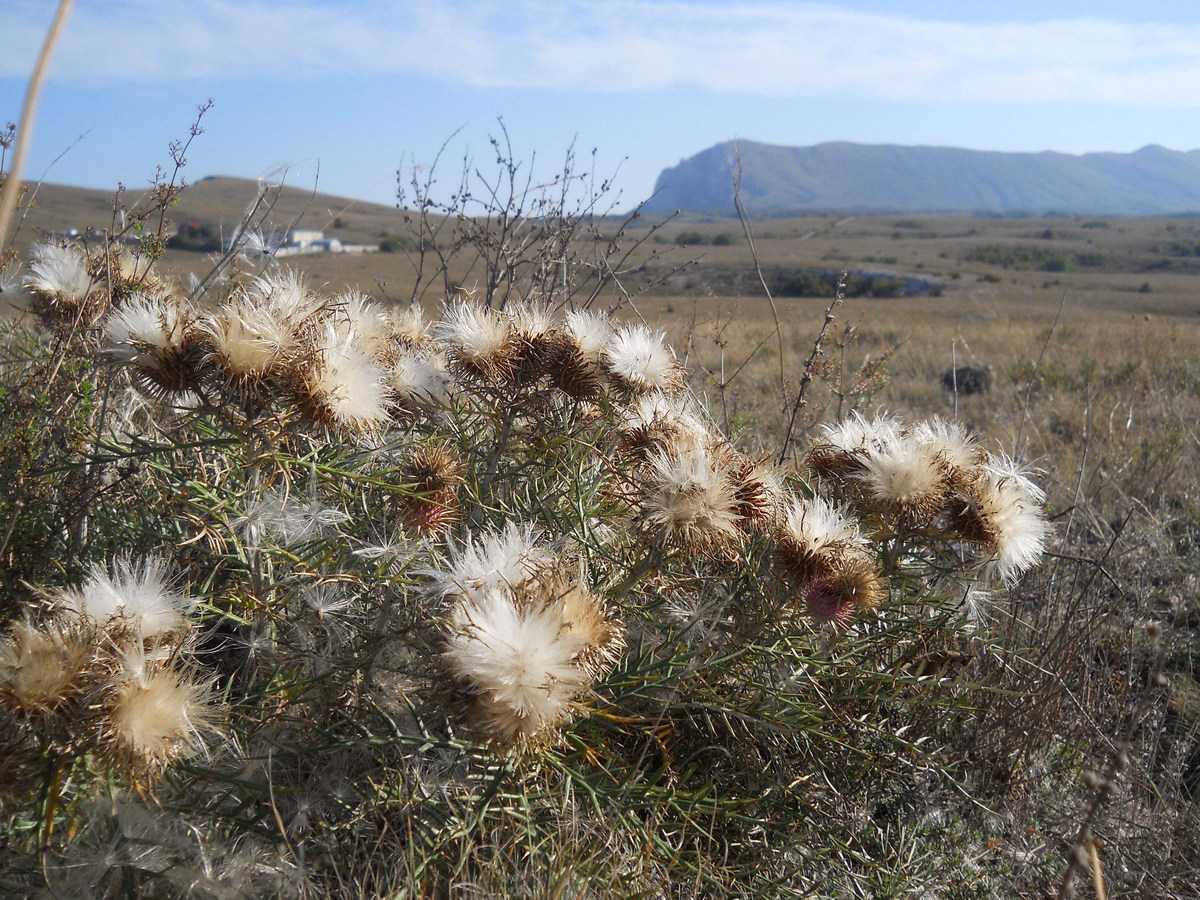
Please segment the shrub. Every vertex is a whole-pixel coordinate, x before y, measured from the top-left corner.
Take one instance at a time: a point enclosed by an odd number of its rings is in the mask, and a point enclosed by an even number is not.
[[[897,676],[934,646],[958,645],[974,626],[958,604],[972,584],[1010,582],[1036,562],[1046,536],[1039,492],[1025,474],[953,425],[851,417],[811,445],[803,477],[744,454],[718,433],[687,385],[688,374],[661,333],[584,309],[555,309],[532,295],[498,309],[457,297],[427,324],[416,306],[389,311],[357,295],[320,296],[287,270],[271,268],[199,302],[135,266],[139,287],[75,276],[100,270],[89,255],[45,251],[27,282],[45,327],[64,338],[66,372],[110,372],[108,411],[79,407],[81,441],[63,449],[65,466],[95,480],[71,502],[90,514],[106,507],[126,551],[82,537],[78,575],[38,571],[44,607],[16,618],[0,646],[0,691],[7,739],[8,803],[51,846],[42,877],[61,887],[86,849],[140,842],[169,866],[100,855],[88,878],[152,893],[178,888],[200,852],[229,860],[212,878],[228,890],[330,890],[349,877],[365,892],[401,888],[421,892],[465,880],[508,892],[522,881],[526,841],[546,847],[547,877],[595,887],[629,876],[700,886],[707,892],[822,884],[823,857],[839,847],[852,868],[872,869],[875,855],[836,814],[858,779],[942,778],[943,721],[960,698],[925,696],[920,674]],[[13,871],[32,870],[34,843],[19,841]],[[294,851],[270,854],[262,836],[279,829]],[[135,812],[134,787],[157,796],[158,812]],[[914,702],[906,728],[893,727],[889,708]],[[22,540],[56,546],[57,536],[29,528]],[[391,867],[370,862],[383,845]],[[820,767],[825,786],[806,781]],[[256,868],[235,861],[256,852]]]

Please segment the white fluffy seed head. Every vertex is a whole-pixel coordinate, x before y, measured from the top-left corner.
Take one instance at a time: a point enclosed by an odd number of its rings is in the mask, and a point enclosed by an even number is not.
[[[203,733],[214,730],[217,714],[212,704],[211,689],[208,685],[191,682],[175,671],[152,666],[131,674],[116,687],[105,710],[106,748],[117,761],[138,771],[155,773],[175,761],[203,749]]]
[[[518,606],[508,592],[496,590],[481,593],[460,601],[445,654],[454,675],[476,688],[481,707],[476,713],[482,731],[507,743],[518,737],[531,737],[567,715],[571,698],[584,689],[590,679],[575,661],[586,645],[582,637],[565,629],[561,609],[554,604]]]
[[[572,716],[580,698],[613,666],[623,644],[623,632],[608,616],[602,602],[567,573],[561,565],[542,571],[516,589],[491,587],[460,597],[448,618],[444,660],[454,681],[466,692],[468,701],[464,714],[469,728],[497,745],[521,747],[550,736],[556,726]]]
[[[421,573],[429,578],[428,590],[436,596],[458,595],[465,596],[477,592],[493,592],[506,589],[516,590],[541,569],[554,560],[553,555],[541,545],[540,533],[530,524],[508,522],[502,530],[486,533],[456,550],[452,549],[448,566],[443,569],[425,569]]]
[[[226,376],[236,381],[260,381],[279,371],[287,362],[297,347],[296,336],[291,327],[270,307],[257,305],[245,297],[232,299],[216,314],[206,318],[202,326],[211,346],[211,359]]]
[[[119,309],[113,311],[107,316],[104,326],[109,355],[123,363],[131,363],[136,360],[142,347],[165,351],[182,344],[182,315],[178,307],[144,295],[135,295]]]
[[[190,624],[188,615],[194,606],[194,602],[170,588],[165,566],[160,560],[149,558],[139,560],[127,555],[115,559],[109,571],[95,565],[79,587],[65,590],[58,595],[57,601],[62,613],[70,619],[88,620],[103,628],[127,628],[144,639],[158,639],[187,629]]]
[[[24,283],[34,294],[44,299],[75,308],[85,301],[95,282],[88,271],[88,261],[82,249],[74,245],[62,246],[55,244],[40,244],[32,248],[29,270]]]
[[[106,354],[121,364],[131,367],[142,386],[162,399],[194,388],[199,375],[198,333],[193,312],[181,302],[135,293],[105,319]]]
[[[413,304],[401,310],[392,309],[390,319],[393,340],[405,347],[416,349],[428,348],[432,341],[429,329],[423,318],[423,312],[420,306]]]
[[[705,447],[713,445],[716,441],[707,422],[695,407],[694,402],[688,394],[670,395],[654,392],[639,396],[621,415],[617,422],[620,449],[637,458],[647,458],[656,451],[672,448]]]
[[[634,393],[653,391],[671,392],[682,385],[683,373],[662,331],[652,332],[644,325],[621,326],[610,338],[604,347],[602,361],[605,370],[621,387]]]
[[[269,269],[251,282],[241,295],[250,306],[269,308],[274,317],[285,324],[295,333],[300,333],[319,319],[324,308],[321,299],[310,292],[304,284],[302,274],[296,269]]]
[[[1043,514],[1044,491],[1033,481],[1030,471],[1008,458],[990,456],[983,475],[977,486],[980,513],[985,520],[992,539],[987,549],[991,551],[990,570],[1005,583],[1012,583],[1041,559],[1050,535],[1050,526]]]
[[[381,355],[392,336],[392,324],[388,315],[365,295],[357,291],[347,291],[335,298],[333,302],[333,316],[336,327],[354,335],[360,347],[373,356]]]
[[[819,495],[806,499],[794,499],[787,507],[776,534],[776,559],[785,572],[797,582],[804,583],[828,576],[839,568],[843,560],[852,557],[866,557],[868,544],[856,522],[845,512]]]
[[[504,311],[511,323],[514,331],[524,339],[537,339],[545,336],[551,332],[553,324],[551,311],[544,305],[530,301],[523,301],[509,304]]]
[[[718,459],[702,444],[677,444],[652,454],[645,465],[639,488],[642,499],[639,515],[640,524],[654,542],[662,546],[678,547],[688,553],[725,554],[740,544],[741,538],[736,491],[727,471],[718,465]]]
[[[982,453],[976,441],[967,429],[957,422],[949,421],[936,417],[920,423],[912,429],[912,439],[942,458],[946,464],[953,470],[965,471],[973,468],[981,462]]]
[[[880,446],[900,438],[902,428],[900,421],[888,413],[881,413],[869,420],[856,411],[841,422],[823,425],[824,441],[839,449],[847,451],[858,451]]]
[[[382,427],[389,417],[391,398],[383,372],[357,343],[357,335],[352,331],[340,331],[334,324],[328,323],[316,337],[302,369],[301,405],[313,421],[347,431],[370,432]]]
[[[443,407],[449,404],[451,385],[450,376],[441,357],[437,354],[418,350],[408,350],[398,354],[388,370],[389,384],[399,404],[405,407],[420,406]]]
[[[918,518],[928,518],[934,515],[941,506],[947,489],[946,470],[941,458],[931,446],[906,437],[887,440],[879,444],[869,445],[862,455],[862,470],[854,476],[861,482],[866,500],[881,507],[885,513]]]
[[[442,319],[434,327],[435,338],[445,349],[446,354],[458,373],[470,377],[482,377],[493,380],[505,378],[512,372],[515,343],[510,320],[498,312],[463,301],[450,303],[443,312]]]
[[[594,364],[599,364],[606,344],[612,336],[612,326],[607,316],[602,313],[586,310],[576,310],[568,313],[565,318],[566,331],[573,341],[582,359]]]
[[[818,476],[844,482],[862,472],[863,456],[870,450],[879,448],[902,438],[902,428],[898,420],[886,414],[879,414],[870,421],[856,411],[840,422],[822,426],[822,434],[812,443],[807,452],[806,462],[810,470]]]

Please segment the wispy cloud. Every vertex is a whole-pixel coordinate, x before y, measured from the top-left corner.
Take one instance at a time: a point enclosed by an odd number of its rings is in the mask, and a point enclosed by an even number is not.
[[[352,76],[415,75],[474,86],[562,89],[620,93],[682,86],[711,91],[786,97],[823,96],[952,102],[1077,101],[1164,108],[1200,106],[1200,25],[1116,22],[1092,17],[1034,22],[952,22],[852,11],[829,4],[760,1],[715,4],[692,0],[611,0],[603,4],[579,0],[446,0],[442,2],[267,2],[255,0],[124,0],[90,4],[78,4],[55,63],[53,78],[74,84],[106,80],[251,79],[300,82]],[[49,15],[44,0],[10,0],[0,12],[0,30],[9,36],[0,63],[0,77],[24,78]]]

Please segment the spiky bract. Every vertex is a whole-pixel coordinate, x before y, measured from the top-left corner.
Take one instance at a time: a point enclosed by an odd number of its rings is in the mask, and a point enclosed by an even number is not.
[[[464,479],[464,469],[461,459],[441,443],[430,443],[414,447],[401,469],[402,476],[412,492],[403,495],[398,502],[402,522],[417,533],[430,533],[443,531],[456,520],[459,511],[458,490]]]

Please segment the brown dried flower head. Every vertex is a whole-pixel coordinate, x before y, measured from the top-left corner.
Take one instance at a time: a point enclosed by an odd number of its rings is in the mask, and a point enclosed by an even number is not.
[[[866,551],[866,539],[857,525],[845,512],[818,495],[810,499],[796,500],[789,504],[775,532],[775,561],[784,576],[796,584],[803,585],[830,577],[839,570],[847,558],[863,555]]]
[[[29,714],[49,713],[57,709],[86,688],[91,669],[92,643],[84,638],[79,629],[61,627],[53,623],[38,628],[27,622],[17,622],[0,644],[0,698],[9,706]]]
[[[219,717],[213,702],[211,686],[191,681],[177,671],[142,662],[114,687],[104,707],[102,748],[112,761],[135,772],[146,774],[155,774],[179,759],[204,750],[204,732],[214,731]]]
[[[401,469],[403,481],[413,489],[399,501],[400,517],[406,525],[419,533],[433,533],[445,531],[457,518],[459,511],[458,490],[464,479],[464,469],[461,459],[446,446],[440,443],[430,443],[415,447]]]

